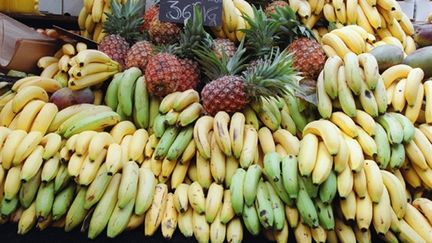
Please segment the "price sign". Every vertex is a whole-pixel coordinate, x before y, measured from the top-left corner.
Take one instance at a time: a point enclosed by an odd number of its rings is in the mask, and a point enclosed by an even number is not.
[[[184,23],[184,21],[193,16],[193,9],[195,5],[200,5],[202,10],[203,20],[205,26],[221,26],[222,6],[222,0],[160,0],[160,10],[159,19],[162,21],[169,22]]]

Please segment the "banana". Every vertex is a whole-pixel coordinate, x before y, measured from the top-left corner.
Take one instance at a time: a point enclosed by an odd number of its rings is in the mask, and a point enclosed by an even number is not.
[[[326,64],[325,62],[323,73],[324,71],[324,87],[326,92],[330,98],[334,99],[337,97],[338,93],[338,88],[337,77],[333,76],[338,72],[339,68],[343,63],[341,58],[337,56],[335,56],[327,59]]]
[[[28,208],[34,200],[41,182],[40,172],[39,170],[36,176],[35,176],[27,182],[23,182],[20,188],[19,189],[19,196],[18,194],[20,204],[25,208]]]
[[[255,204],[255,208],[256,208],[259,220],[262,226],[267,229],[271,227],[273,227],[274,220],[274,216],[270,199],[270,196],[265,182],[261,179],[258,184],[256,197]]]
[[[50,125],[55,118],[56,115],[58,111],[58,109],[56,105],[52,103],[46,103],[39,112],[37,116],[35,118],[30,129],[30,131],[38,131],[44,134],[46,133]]]
[[[198,181],[204,188],[208,188],[210,185],[213,179],[211,172],[210,160],[207,160],[202,157],[199,152],[197,152],[196,157],[196,167],[198,172],[199,170],[199,173],[197,173],[196,180],[193,179],[193,181]]]
[[[247,230],[253,235],[258,235],[261,229],[260,221],[259,220],[258,213],[255,207],[253,206],[247,206],[245,203],[243,210],[242,209],[243,213],[242,214],[243,222]]]
[[[90,160],[88,155],[85,157],[80,170],[78,178],[78,183],[85,186],[90,184],[94,179],[96,176],[100,166],[103,162],[105,159],[107,150],[105,149],[100,152],[100,153],[97,158],[93,161]]]
[[[381,75],[384,81],[386,89],[395,81],[403,78],[407,78],[408,75],[413,68],[407,65],[403,64],[399,64],[394,66],[393,66],[385,70]]]
[[[155,191],[153,201],[151,205],[146,214],[144,224],[144,235],[149,236],[153,235],[161,223],[163,214],[166,207],[166,200],[168,192],[168,187],[164,184],[157,184],[155,187]]]
[[[414,27],[409,18],[406,14],[403,14],[401,19],[402,20],[398,21],[403,30],[407,36],[407,41],[408,39],[409,38],[413,38],[411,37],[415,32]],[[409,54],[408,52],[407,54]]]
[[[136,129],[135,124],[129,121],[122,121],[117,124],[111,129],[110,133],[112,137],[114,142],[120,144],[123,138],[128,135],[133,135],[136,131]]]
[[[357,196],[356,205],[356,220],[357,226],[360,230],[364,231],[368,230],[372,222],[373,216],[373,204],[369,197],[370,196],[366,193],[364,198],[362,199],[358,197]]]
[[[332,157],[325,146],[323,142],[320,142],[318,146],[318,151],[314,168],[313,167],[312,178],[312,182],[317,185],[319,185],[325,181],[328,177],[332,169],[333,165],[333,159]]]
[[[130,161],[125,164],[124,165],[122,171],[122,179],[120,183],[118,194],[118,204],[117,206],[121,209],[122,209],[128,205],[130,201],[135,199],[136,197],[138,185],[139,169],[138,165],[133,161]]]
[[[16,166],[9,169],[6,176],[5,180],[3,184],[4,189],[3,194],[3,199],[6,200],[11,200],[17,196],[19,192],[21,186],[21,182],[20,178],[21,168],[20,166]]]
[[[316,86],[317,94],[317,99],[318,105],[317,105],[319,113],[320,113],[321,117],[325,118],[329,118],[331,116],[332,110],[332,103],[331,99],[329,95],[327,95],[324,84],[324,80],[323,75],[324,77],[324,72],[321,72],[318,78]],[[333,82],[336,80],[332,80]]]
[[[353,188],[353,177],[351,169],[350,170],[349,166],[345,166],[347,167],[337,175],[337,187],[338,193],[341,198],[346,198],[352,190]]]
[[[128,153],[129,160],[136,161],[144,154],[145,145],[146,145],[148,138],[148,132],[144,129],[139,129],[134,132],[132,136],[131,141],[129,144]]]
[[[374,90],[377,86],[380,79],[379,71],[378,68],[378,64],[374,56],[368,53],[363,53],[358,56],[360,66],[363,67],[365,78],[366,83],[369,89]]]
[[[54,78],[55,74],[59,72],[58,62],[54,62],[50,64],[45,68],[44,68],[41,74],[40,73],[40,77],[47,78]],[[57,57],[60,58],[61,56]]]
[[[423,104],[424,90],[422,83],[417,89],[418,89],[418,91],[415,103],[413,106],[407,106],[405,113],[405,116],[412,122],[410,123],[415,123],[419,118],[421,110],[422,104]]]
[[[303,130],[303,136],[310,133],[314,134],[321,137],[323,141],[331,155],[336,155],[339,151],[339,146],[340,142],[339,138],[334,136],[334,134],[338,134],[339,129],[338,129],[336,125],[335,125],[329,121],[325,120],[319,120],[317,121],[313,121],[307,124],[305,128]]]
[[[89,209],[94,205],[101,199],[107,188],[112,178],[112,176],[107,174],[107,168],[105,164],[102,164],[99,169],[95,178],[88,188],[87,192],[86,193],[86,201],[84,205],[85,209]]]
[[[26,136],[27,134],[25,131],[21,130],[13,130],[7,137],[3,145],[2,151],[11,151],[7,153],[1,153],[2,159],[2,166],[5,170],[11,168],[16,149]]]
[[[359,95],[362,93],[363,80],[360,74],[359,59],[354,53],[350,52],[348,52],[344,57],[346,81],[348,85],[354,94]]]
[[[244,177],[243,189],[244,201],[246,205],[250,206],[254,203],[257,193],[256,189],[258,185],[262,173],[261,169],[259,165],[253,164],[255,165],[252,165],[248,168]]]
[[[133,107],[133,114],[134,122],[139,128],[143,128],[146,129],[149,127],[150,111],[150,98],[147,89],[145,78],[143,75],[136,80]]]
[[[211,151],[210,143],[207,137],[207,135],[211,130],[213,127],[213,117],[208,116],[204,116],[200,118],[199,118],[196,123],[194,127],[194,139],[198,150],[201,156],[205,158],[206,159],[210,159],[210,155]]]
[[[14,119],[17,115],[17,113],[14,113],[12,109],[12,107],[13,99],[12,99],[6,103],[3,107],[0,113],[0,125],[6,127],[10,126],[10,125]]]
[[[183,92],[173,92],[175,93],[171,93],[164,97],[161,102],[159,107],[159,111],[160,113],[165,114],[167,113],[174,108],[174,104],[177,102],[179,102],[179,98],[182,93]]]
[[[424,77],[424,73],[422,69],[418,68],[413,68],[409,73],[406,80],[406,85],[404,94],[408,105],[413,106],[416,102],[416,101],[418,94],[418,88],[420,84],[421,84]]]
[[[123,77],[123,73],[118,73],[114,75],[110,83],[107,88],[104,101],[106,102],[104,103],[112,109],[112,110],[116,110],[118,105],[118,91],[120,84],[121,81]]]
[[[119,205],[119,201],[117,201],[117,203],[112,213],[108,223],[107,230],[107,236],[111,238],[114,238],[125,230],[128,224],[133,212],[134,206],[134,200],[131,200],[126,204],[124,208],[120,208]]]
[[[35,201],[36,215],[39,221],[47,218],[51,212],[54,200],[54,182],[51,182],[47,183],[42,183],[39,188]]]
[[[221,111],[216,114],[214,118],[213,126],[214,136],[219,147],[224,153],[227,156],[231,156],[232,153],[231,148],[231,141],[228,126],[230,118],[230,116],[225,112]]]
[[[161,227],[162,235],[163,235],[165,239],[170,240],[174,232],[177,227],[177,212],[174,206],[173,199],[174,198],[172,193],[168,193],[166,198],[167,202],[166,203],[166,207],[161,223]]]
[[[113,76],[119,71],[117,70],[113,71],[100,72],[96,73],[81,77],[82,78],[73,78],[69,79],[68,83],[68,87],[72,90],[78,90],[86,88],[92,86],[97,85],[105,81]]]
[[[427,170],[429,167],[424,155],[423,154],[422,152],[415,142],[416,141],[411,141],[405,145],[405,148],[408,159],[415,165],[423,170]]]
[[[296,202],[296,206],[302,219],[304,223],[311,227],[315,228],[319,225],[319,221],[317,212],[314,204],[310,196],[306,190],[306,189],[302,180],[299,180],[300,184],[298,196]]]
[[[36,216],[35,203],[32,203],[28,208],[23,211],[18,223],[18,229],[17,233],[20,234],[25,234],[33,228],[36,224],[36,220],[37,220]]]
[[[193,236],[193,222],[192,217],[193,211],[190,207],[186,212],[178,214],[178,227],[180,231],[185,237],[189,237]]]
[[[315,201],[315,205],[317,209],[319,221],[320,221],[320,224],[324,229],[329,230],[333,230],[335,225],[335,221],[333,211],[331,204],[325,204],[318,199]]]
[[[325,3],[323,7],[323,13],[325,18],[328,22],[333,23],[337,22],[336,13],[335,14],[335,9],[331,3]]]
[[[224,193],[224,191],[223,186],[218,184],[214,182],[210,186],[207,193],[207,197],[205,201],[205,218],[208,223],[211,224],[214,222],[222,205],[222,201]]]
[[[311,227],[308,226],[302,222],[301,223],[300,222],[296,228],[295,227],[294,234],[296,242],[312,242],[312,238]]]
[[[75,152],[76,154],[81,156],[88,152],[89,145],[91,141],[93,138],[97,133],[96,131],[84,131],[78,135],[75,145]]]
[[[390,161],[391,151],[390,144],[388,140],[386,131],[384,129],[380,124],[376,124],[376,130],[374,138],[375,142],[377,146],[377,153],[375,157],[376,162],[378,163],[380,168],[386,168],[388,165]]]
[[[405,116],[399,113],[391,112],[393,113],[388,113],[393,116],[399,121],[403,128],[403,142],[406,143],[410,142],[414,137],[415,135],[415,129],[413,125],[409,119]]]
[[[361,146],[364,153],[365,154],[371,157],[375,156],[377,153],[378,148],[373,138],[366,133],[359,125],[358,127],[358,131],[359,137],[358,135],[357,140]]]
[[[356,241],[355,233],[354,232],[351,226],[348,225],[340,219],[336,218],[335,223],[335,231],[338,237],[338,239],[342,242],[352,242]]]
[[[67,212],[68,209],[72,203],[72,202],[74,198],[75,189],[76,189],[74,184],[70,184],[70,185],[61,191],[56,195],[55,196],[52,207],[52,219],[54,220],[58,220],[64,216]]]
[[[110,72],[119,71],[119,67],[117,63],[90,63],[82,67],[80,67],[74,68],[71,72],[71,76],[74,78],[78,79],[94,74],[105,72]],[[59,64],[60,66],[60,61],[63,59],[60,59]]]
[[[345,219],[345,220],[350,221],[354,221],[356,216],[356,206],[357,208],[356,202],[357,204],[356,196],[354,191],[352,191],[344,198],[340,200],[340,209],[341,213]]]
[[[363,169],[358,172],[354,173],[353,176],[354,181],[353,188],[359,198],[362,199],[368,194],[367,189],[367,181],[365,173]]]
[[[30,132],[24,137],[16,149],[12,163],[14,164],[12,165],[18,165],[26,159],[36,148],[42,139],[42,134],[39,132]]]
[[[397,112],[402,112],[402,111],[405,107],[406,104],[406,100],[404,95],[407,81],[406,79],[400,79],[402,80],[398,81],[393,92],[392,101],[391,101],[393,109]]]
[[[416,198],[412,203],[412,205],[426,217],[430,224],[432,221],[432,208],[432,204],[430,200],[426,198],[422,197],[418,198]]]
[[[212,151],[211,149],[210,170],[211,174],[214,180],[218,183],[222,184],[224,182],[226,167],[225,169],[226,163],[226,159],[225,155],[218,145],[216,141],[216,136],[212,136],[211,143]]]
[[[407,207],[406,212],[404,216],[404,220],[424,239],[430,239],[430,237],[432,233],[432,227],[428,221],[417,208],[410,204],[407,204]]]
[[[389,143],[394,144],[401,143],[403,140],[403,133],[399,132],[404,130],[402,126],[397,119],[389,114],[385,114],[377,118],[378,123],[383,126],[383,127],[386,131],[388,135]]]
[[[74,115],[79,113],[85,110],[89,110],[90,107],[95,107],[94,105],[88,104],[80,104],[78,105],[73,105],[66,108],[58,112],[49,127],[48,132],[52,132],[57,130],[61,124]]]
[[[337,20],[342,24],[346,24],[347,18],[346,7],[344,1],[338,0],[333,0],[332,3],[335,9]]]
[[[333,112],[329,120],[339,127],[341,131],[342,131],[349,136],[353,138],[355,138],[359,135],[358,128],[351,117],[342,112]]]
[[[178,213],[185,213],[188,209],[188,203],[189,205],[188,196],[188,191],[189,185],[184,183],[182,183],[178,185],[174,193],[174,206]]]
[[[193,233],[195,237],[198,242],[208,242],[210,237],[210,228],[206,220],[204,215],[202,215],[195,211],[193,211],[192,218],[193,229]]]
[[[46,92],[51,93],[53,93],[58,90],[62,88],[62,86],[60,82],[55,79],[38,77],[39,78],[35,79],[29,80],[24,83],[22,83],[18,86],[16,82],[12,88],[12,90],[16,91],[20,91],[23,88],[29,86],[37,86],[43,88]]]
[[[298,155],[299,151],[300,143],[299,139],[288,131],[284,129],[279,129],[273,133],[273,137],[275,142],[281,145],[288,154],[294,155]]]
[[[105,132],[100,132],[93,136],[88,146],[88,156],[91,161],[93,161],[98,157],[102,150],[106,149],[109,145],[115,142],[113,138],[109,133]]]
[[[37,66],[42,69],[43,69],[47,68],[50,64],[58,62],[59,59],[55,57],[51,56],[46,56],[39,58],[37,62]],[[33,76],[32,79],[34,78]],[[28,78],[30,78],[29,76]],[[15,84],[14,85],[15,87]]]
[[[111,215],[116,205],[118,192],[118,188],[121,180],[122,174],[115,174],[112,178],[108,185],[105,192],[98,203],[94,211],[90,221],[89,227],[88,238],[93,239],[101,233],[108,223]]]
[[[147,168],[140,168],[139,171],[138,185],[135,206],[135,214],[140,215],[144,214],[150,207],[153,200],[153,193],[154,193],[157,182],[157,181],[152,172]]]
[[[322,44],[327,45],[333,48],[336,52],[339,57],[342,58],[348,53],[350,52],[350,50],[343,41],[343,40],[339,38],[336,34],[330,33],[328,33],[324,35],[321,40]]]
[[[189,90],[184,91],[177,95],[172,106],[172,107],[175,111],[179,112],[183,110],[193,103],[196,103],[200,101],[199,93],[193,89],[189,89]]]
[[[422,131],[417,128],[415,128],[414,142],[422,153],[429,167],[431,167],[432,163],[432,158],[430,154],[426,151],[430,151],[429,148],[430,150],[432,146],[431,144],[427,138],[423,133]]]
[[[163,135],[159,141],[159,142],[155,149],[155,159],[159,160],[164,158],[167,154],[171,146],[175,140],[179,132],[179,129],[175,127],[170,127],[168,128],[167,128]]]
[[[258,133],[256,129],[250,125],[245,125],[244,138],[244,140],[241,154],[239,160],[240,166],[243,168],[247,168],[253,163],[254,157],[256,153],[258,145]]]
[[[346,81],[345,67],[341,66],[338,71],[337,77],[338,93],[338,98],[344,113],[351,117],[352,117],[356,116],[356,106],[354,98],[352,93]]]
[[[245,183],[246,172],[243,168],[238,168],[234,174],[232,178],[230,187],[231,197],[232,207],[234,211],[235,214],[238,215],[242,214],[244,206],[244,188],[243,190]]]
[[[390,199],[391,201],[391,205],[398,218],[401,219],[405,215],[407,204],[404,193],[403,192],[403,187],[399,180],[398,180],[396,176],[389,172],[381,170],[382,179],[385,186],[389,193]]]
[[[36,86],[28,86],[19,90],[13,100],[12,105],[12,109],[14,113],[17,113],[23,109],[26,105],[28,103],[33,100],[40,100],[46,102],[48,102],[49,98],[47,93],[43,88]]]
[[[366,16],[368,21],[370,24],[374,29],[378,29],[381,28],[382,24],[381,23],[381,19],[378,11],[377,8],[368,4],[367,0],[359,0],[359,8],[360,6]]]
[[[42,166],[43,160],[42,156],[43,154],[43,147],[39,145],[31,152],[24,162],[22,167],[20,176],[22,181],[27,181],[31,179],[32,177],[37,175],[37,173]]]
[[[353,52],[358,55],[365,52],[366,48],[365,42],[364,41],[361,35],[360,35],[355,31],[349,28],[339,28],[341,29],[336,29],[330,32],[338,36],[339,38],[343,40],[347,47]]]
[[[101,130],[107,127],[112,126],[116,124],[120,121],[120,117],[116,112],[112,111],[104,111],[106,112],[101,112],[91,117],[84,118],[73,125],[67,128],[63,135],[64,137],[68,138],[73,135],[81,132],[87,130]]]
[[[388,24],[388,29],[392,35],[393,36],[389,38],[394,38],[396,41],[397,39],[399,43],[406,43],[406,39],[407,37],[398,20],[395,19],[397,18],[393,18],[393,20],[391,24]],[[403,49],[403,44],[402,46],[402,51]],[[398,46],[400,46],[399,44]]]
[[[118,93],[118,98],[119,104],[127,117],[132,115],[134,96],[133,98],[134,92],[135,84],[137,80],[142,74],[142,73],[140,69],[135,67],[134,67],[127,69],[123,74],[122,80],[120,83]]]
[[[87,49],[80,52],[75,56],[76,60],[80,67],[87,65],[90,63],[107,63],[112,62],[111,58],[107,55],[104,53],[100,51],[91,49]]]
[[[404,219],[400,220],[400,233],[398,234],[398,238],[403,242],[426,242],[426,240],[421,237]]]
[[[206,203],[202,186],[197,182],[194,182],[189,186],[188,191],[188,199],[190,204],[194,211],[198,213],[199,214],[204,213],[206,208],[205,203]]]
[[[275,141],[274,143],[272,132],[266,127],[261,127],[258,132],[258,136],[259,142],[264,153],[265,154],[273,152],[275,152]]]

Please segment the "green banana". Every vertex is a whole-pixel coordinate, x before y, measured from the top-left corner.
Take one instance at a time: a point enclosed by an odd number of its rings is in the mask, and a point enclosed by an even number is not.
[[[172,126],[176,124],[178,120],[179,116],[179,112],[172,110],[169,111],[169,112],[165,114],[165,123],[170,126]]]
[[[39,188],[36,198],[36,215],[38,219],[39,220],[43,220],[47,218],[51,212],[54,200],[54,182],[50,182],[46,183],[42,183]]]
[[[133,67],[128,69],[123,72],[123,76],[120,83],[118,93],[118,98],[119,104],[126,115],[127,116],[131,116],[132,114],[134,94],[135,83],[139,77],[143,74],[142,73],[140,69],[136,67]]]
[[[243,211],[244,207],[244,193],[243,189],[245,181],[246,171],[242,168],[238,168],[232,176],[230,188],[231,196],[232,207],[236,215],[241,215]]]
[[[118,206],[121,210],[122,209],[131,203],[129,202],[131,201],[135,201],[138,186],[139,168],[137,164],[134,161],[130,161],[123,165],[122,173],[122,177],[119,188],[118,195]]]
[[[152,171],[149,168],[141,167],[139,172],[138,189],[136,197],[135,206],[135,214],[140,215],[144,214],[150,207],[153,200],[153,196],[157,182],[157,180],[154,175]]]
[[[134,102],[133,113],[134,122],[137,126],[137,127],[146,129],[149,127],[150,109],[150,100],[146,85],[145,77],[143,76],[142,76],[137,79],[135,86]]]
[[[335,221],[333,211],[332,204],[325,204],[322,202],[317,198],[315,202],[315,205],[317,209],[318,213],[319,222],[322,227],[327,230],[333,230],[335,226]]]
[[[120,84],[121,81],[123,77],[123,73],[118,73],[116,74],[115,74],[106,91],[105,98],[104,97],[105,104],[111,108],[112,110],[116,110],[118,105],[118,92]]]
[[[281,111],[281,125],[280,123],[281,128],[288,130],[291,134],[296,134],[297,132],[296,124],[295,123],[293,119],[290,115],[288,109],[288,108],[285,104],[283,108]]]
[[[88,210],[84,208],[85,200],[86,193],[87,189],[86,187],[81,187],[78,192],[69,209],[66,216],[65,222],[65,226],[64,231],[68,232],[72,230],[82,222],[87,214]]]
[[[344,113],[351,117],[357,116],[356,115],[356,106],[354,96],[345,79],[345,73],[342,67],[339,71],[338,76],[337,86],[338,92],[338,99],[342,109]]]
[[[391,149],[389,141],[387,137],[387,134],[384,128],[378,123],[376,123],[375,134],[374,139],[377,146],[377,153],[375,157],[376,162],[380,165],[378,166],[383,169],[387,167],[390,161],[391,151]]]
[[[63,189],[69,182],[71,178],[68,173],[67,165],[63,163],[61,163],[60,167],[57,173],[56,177],[54,181],[54,189],[55,193],[56,193]]]
[[[120,106],[117,106],[116,110],[115,110],[118,115],[120,116],[120,120],[123,121],[128,120],[128,116],[124,113],[122,106],[118,105]]]
[[[329,175],[327,179],[320,185],[319,192],[319,197],[321,201],[325,204],[331,204],[331,203],[335,197],[337,192],[337,178],[336,173],[332,170]]]
[[[182,128],[181,130],[170,147],[166,155],[166,158],[171,161],[174,161],[178,159],[182,154],[185,150],[189,143],[193,138],[193,126],[189,126],[185,128]]]
[[[301,180],[303,184],[305,189],[311,198],[316,198],[318,195],[319,189],[319,185],[317,185],[313,184],[312,179],[311,177],[298,177],[299,179],[297,180]],[[300,186],[300,181],[299,183],[299,188]]]
[[[254,110],[261,122],[272,131],[274,131],[278,129],[280,125],[280,120],[278,120],[278,116],[277,118],[268,107],[263,105],[256,105],[252,104],[251,106]]]
[[[316,85],[317,107],[320,115],[324,118],[327,119],[332,115],[333,110],[332,101],[331,97],[327,94],[325,87],[323,76],[324,76],[322,71],[319,77],[316,84]],[[335,98],[337,97],[332,97]]]
[[[259,165],[255,164],[252,164],[247,170],[245,176],[243,188],[244,201],[246,205],[251,206],[254,202],[256,198],[257,193],[257,189],[261,176],[261,169]]]
[[[160,98],[154,96],[150,96],[150,100],[149,115],[149,125],[148,127],[153,129],[154,124],[155,120],[155,119],[159,113]],[[153,131],[154,133],[154,130]]]
[[[117,202],[118,192],[119,185],[121,180],[121,174],[114,174],[105,192],[95,208],[89,224],[88,238],[93,239],[95,238],[104,230],[108,223]]]
[[[132,199],[134,200],[130,200],[123,208],[118,207],[120,206],[120,201],[117,202],[117,204],[114,209],[109,220],[107,228],[107,236],[111,238],[114,238],[125,230],[127,226],[134,209],[135,198]]]
[[[173,127],[168,127],[165,131],[155,149],[155,158],[156,160],[160,160],[164,159],[164,158],[168,152],[169,149],[173,143],[179,132],[179,128]]]
[[[161,138],[165,132],[166,128],[165,119],[165,115],[158,113],[154,119],[154,122],[152,127],[153,131],[157,138]]]
[[[285,102],[288,107],[290,116],[294,120],[296,127],[300,132],[303,131],[304,128],[308,122],[306,118],[300,111],[298,105],[297,98],[292,94],[288,94],[284,96]]]
[[[274,219],[272,204],[270,200],[270,196],[266,185],[262,178],[261,178],[256,189],[257,193],[255,203],[255,207],[257,211],[260,223],[266,229],[273,227]]]
[[[271,185],[268,181],[264,183],[268,186],[267,187],[270,199],[274,217],[273,228],[277,230],[281,230],[284,228],[285,222],[285,214],[284,205],[282,201],[278,195],[277,195],[276,191],[272,185]]]
[[[100,167],[95,178],[89,186],[86,193],[86,200],[84,206],[85,209],[89,209],[98,202],[103,195],[110,182],[112,178],[112,176],[108,174],[107,168],[105,163],[103,163]]]
[[[275,189],[280,198],[286,203],[288,204],[292,204],[292,202],[289,197],[289,196],[285,190],[283,182],[283,174],[281,170],[281,161],[282,159],[279,154],[275,152],[270,152],[272,153],[267,153],[264,157],[264,171],[266,175],[266,176],[271,184]]]
[[[70,182],[69,186],[64,189],[57,194],[54,199],[52,210],[52,217],[53,221],[58,220],[66,214],[68,209],[72,202],[74,196],[75,190],[75,184]]]
[[[257,211],[254,205],[250,206],[249,206],[245,204],[243,210],[242,216],[244,225],[249,232],[250,233],[255,236],[259,234],[261,230],[261,227]]]
[[[3,217],[7,217],[13,213],[16,209],[18,207],[19,201],[18,197],[16,196],[8,200],[4,197],[3,198],[0,204],[0,215]]]
[[[414,126],[409,119],[405,116],[399,113],[391,112],[389,114],[397,119],[401,125],[403,129],[403,141],[404,143],[408,143],[414,138],[415,130]]]
[[[392,144],[398,144],[402,142],[404,137],[403,128],[402,126],[397,119],[389,114],[385,113],[387,114],[380,115],[377,120],[379,124],[383,126],[383,127],[386,131],[388,139],[391,145]]]
[[[79,111],[75,113],[64,121],[60,123],[60,124],[57,129],[53,130],[58,134],[62,135],[71,127],[80,121],[81,121],[86,118],[95,116],[96,115],[100,113],[113,110],[110,107],[101,105],[95,106],[96,105],[84,104],[79,104],[81,105],[70,106],[73,107],[78,107],[74,109],[79,109]],[[67,109],[73,109],[68,107],[64,109],[67,113]],[[49,132],[53,129],[49,128]],[[86,106],[87,105],[90,107],[86,108]],[[61,114],[62,110],[58,113]],[[54,123],[55,122],[55,118],[53,122]]]
[[[271,98],[267,99],[263,99],[263,104],[262,102],[263,107],[265,107],[269,109],[272,114],[273,114],[276,119],[277,123],[280,124],[282,119],[281,114],[281,112],[279,106],[280,106],[279,101],[278,101],[274,98]]]
[[[364,111],[365,111],[373,117],[377,117],[379,113],[378,110],[378,105],[372,91],[371,91],[365,87],[363,87],[361,92],[359,96],[359,99]]]
[[[23,182],[20,188],[19,195],[19,201],[21,205],[25,208],[27,208],[31,205],[35,198],[39,188],[41,182],[41,178],[40,173],[41,175],[41,170],[39,170],[39,172],[27,182]]]
[[[97,115],[87,117],[77,122],[68,128],[63,135],[66,138],[68,138],[75,134],[88,130],[99,130],[105,128],[105,127],[110,126],[117,124],[120,120],[120,115],[113,111],[106,111],[96,114]]]
[[[393,144],[391,147],[391,153],[390,162],[389,164],[391,169],[396,169],[400,168],[403,164],[405,160],[405,149],[403,145],[401,144]]]
[[[318,227],[319,223],[319,221],[317,211],[311,198],[311,197],[306,190],[303,180],[300,180],[300,186],[298,196],[296,201],[296,205],[300,215],[302,218],[304,223],[308,225],[310,227],[314,228]]]
[[[245,124],[247,124],[251,125],[257,130],[259,129],[260,125],[260,123],[256,113],[255,112],[250,106],[247,106],[243,111],[243,113],[245,117]]]
[[[296,199],[298,194],[299,189],[298,174],[298,162],[296,157],[292,155],[287,155],[289,156],[284,156],[282,160],[282,178],[284,187],[286,191],[291,199]]]
[[[54,179],[58,171],[58,170],[60,163],[60,158],[59,156],[55,156],[45,161],[43,166],[41,176],[41,180],[44,182],[48,182]]]

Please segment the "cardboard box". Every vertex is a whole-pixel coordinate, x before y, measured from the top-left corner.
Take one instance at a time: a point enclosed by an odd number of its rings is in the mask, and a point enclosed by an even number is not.
[[[41,34],[40,34],[33,29],[5,15],[0,13],[0,69],[10,69],[27,72],[34,72],[38,70],[36,65],[39,58],[43,56],[52,56],[59,48],[56,40]]]

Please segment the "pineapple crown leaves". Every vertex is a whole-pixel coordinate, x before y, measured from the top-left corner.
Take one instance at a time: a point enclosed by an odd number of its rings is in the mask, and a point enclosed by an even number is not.
[[[278,38],[276,35],[276,33],[280,27],[280,23],[269,18],[261,8],[257,9],[254,5],[253,8],[254,16],[243,15],[243,17],[251,28],[240,30],[245,33],[245,38],[246,40],[245,45],[249,52],[252,57],[261,57],[267,55],[270,51],[275,45]]]
[[[205,45],[205,46],[201,45],[198,49],[193,50],[197,60],[201,66],[204,74],[210,81],[226,75],[235,75],[241,73],[245,68],[246,57],[244,55],[247,50],[243,47],[244,43],[242,40],[235,54],[230,58],[226,55],[225,51],[221,53],[221,58],[219,58],[213,50],[209,46]]]
[[[279,38],[275,39],[279,41],[279,45],[283,45],[287,46],[295,39],[299,37],[306,37],[310,39],[315,39],[312,31],[301,23],[298,20],[295,13],[290,6],[284,7],[277,7],[272,15],[271,20],[280,24],[276,34]]]
[[[144,5],[138,3],[138,1],[128,0],[125,4],[121,4],[116,0],[111,0],[112,13],[104,13],[107,17],[107,21],[103,24],[103,29],[105,33],[119,35],[124,38],[130,43],[133,43],[140,38],[141,34],[139,30],[140,27],[144,22],[142,15],[142,12]]]
[[[206,32],[203,26],[203,19],[201,10],[201,6],[199,4],[195,5],[194,4],[193,15],[185,20],[183,32],[180,34],[180,38],[179,43],[173,45],[173,52],[182,58],[193,58],[193,50],[197,48],[201,45],[210,46],[209,43],[211,43],[211,38],[210,34]]]
[[[256,67],[252,69],[249,69],[243,73],[243,78],[248,88],[245,90],[249,90],[249,96],[254,101],[260,102],[259,97],[268,98],[276,96],[281,97],[289,93],[293,93],[300,90],[297,77],[297,72],[292,65],[293,63],[292,54],[285,50],[281,52],[276,47],[276,50],[272,50],[268,56],[262,61],[257,63]]]

